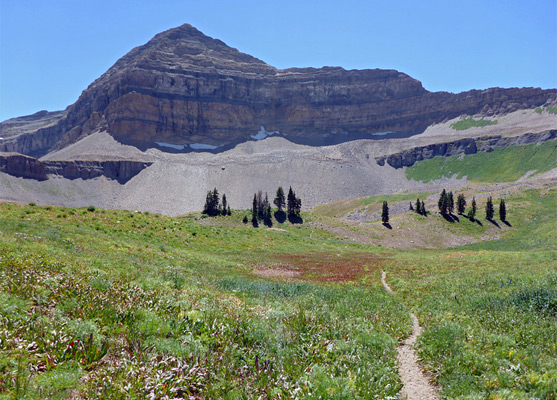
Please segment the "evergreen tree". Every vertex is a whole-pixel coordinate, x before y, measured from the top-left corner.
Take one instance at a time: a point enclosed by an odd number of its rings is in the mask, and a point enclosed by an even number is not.
[[[279,213],[282,212],[286,204],[285,201],[285,196],[284,191],[282,187],[279,187],[276,192],[276,196],[273,202],[274,204],[277,208]]]
[[[417,213],[421,215],[422,213],[421,207],[421,203],[419,198],[417,198],[415,205],[415,209],[416,213]]]
[[[289,218],[298,218],[300,217],[301,205],[301,199],[296,197],[295,193],[290,186],[289,191],[287,198],[287,213]]]
[[[258,227],[258,209],[257,196],[255,193],[254,196],[252,206],[252,219],[251,219],[253,227]]]
[[[438,206],[439,210],[442,215],[446,215],[448,210],[448,203],[447,194],[444,188],[443,190],[438,201]]]
[[[466,205],[466,200],[464,195],[463,194],[459,194],[457,198],[457,210],[458,214],[464,214]]]
[[[227,211],[227,215],[230,216],[231,215],[231,211],[230,206],[228,206]]]
[[[226,196],[227,195],[223,194],[222,199],[222,209],[221,211],[222,215],[227,215],[227,205],[228,207]]]
[[[476,201],[475,200],[475,196],[472,201],[471,207],[469,211],[468,212],[468,216],[471,221],[474,221],[477,209]]]
[[[208,191],[206,197],[204,208],[202,213],[211,216],[215,216],[220,214],[220,203],[218,191],[215,187],[213,191]]]
[[[263,191],[258,191],[256,195],[257,207],[257,216],[258,220],[262,220],[264,216],[264,210],[265,212],[264,203]]]
[[[493,204],[492,197],[490,196],[487,201],[486,206],[486,219],[490,221],[493,220],[494,214],[494,208]]]
[[[427,210],[426,210],[424,201],[421,201],[421,212],[423,216],[427,216]]]
[[[414,211],[414,208],[412,202],[410,202],[409,205],[409,211]]]
[[[454,211],[454,200],[453,193],[451,190],[447,195],[447,206],[449,214],[452,214]]]
[[[271,206],[269,202],[267,193],[265,193],[265,197],[263,201],[263,213],[262,211],[264,224],[268,226],[272,226],[272,221]]]
[[[389,220],[389,210],[387,201],[383,201],[382,210],[382,220],[383,224],[388,224]]]
[[[506,207],[505,200],[501,198],[499,208],[499,212],[500,220],[504,222],[506,221]]]

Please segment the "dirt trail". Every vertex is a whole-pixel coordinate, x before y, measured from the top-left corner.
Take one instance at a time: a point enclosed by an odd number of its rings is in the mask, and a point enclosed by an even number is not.
[[[420,368],[418,363],[418,359],[413,349],[413,347],[419,335],[423,332],[423,328],[419,324],[417,317],[411,312],[413,323],[411,335],[405,339],[404,343],[397,348],[397,357],[400,375],[403,386],[401,393],[401,399],[412,400],[438,400],[439,396],[434,386],[430,384],[427,378]],[[386,273],[382,270],[381,281],[387,292],[394,295],[394,293],[385,281]]]

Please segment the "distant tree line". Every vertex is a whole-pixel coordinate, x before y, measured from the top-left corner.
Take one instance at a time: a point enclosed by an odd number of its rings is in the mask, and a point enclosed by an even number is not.
[[[467,212],[466,211],[467,202],[464,194],[459,194],[456,203],[456,210],[459,215],[466,215],[471,221],[475,220],[477,212],[477,204],[474,196]],[[454,212],[453,193],[451,192],[447,192],[443,189],[438,201],[438,206],[440,214],[444,216],[449,216]],[[485,212],[485,216],[488,221],[494,221],[495,209],[492,197],[491,196],[486,200]],[[504,199],[500,199],[499,206],[499,217],[501,221],[506,222],[507,214],[506,204]]]
[[[287,219],[293,223],[299,223],[303,222],[301,215],[301,207],[302,203],[300,198],[298,198],[290,186],[288,194],[285,198],[284,190],[282,187],[278,187],[273,203],[278,208],[273,214],[267,193],[263,195],[262,191],[257,192],[253,197],[251,215],[251,221],[253,226],[258,227],[260,222],[267,226],[272,226],[272,219],[273,215],[278,222],[283,222]],[[243,221],[247,223],[247,217]]]
[[[260,191],[254,194],[251,212],[251,221],[254,226],[259,226],[259,222],[267,226],[272,226],[273,216],[278,222],[282,223],[287,219],[293,223],[302,223],[301,212],[302,200],[297,196],[291,186],[286,196],[283,187],[278,187],[273,203],[276,207],[276,211],[273,210],[267,193]],[[207,192],[204,206],[202,214],[213,217],[221,215],[231,215],[231,210],[225,194],[220,197],[217,188]],[[250,222],[246,216],[242,222],[246,223]]]
[[[409,210],[412,211],[413,211],[420,215],[427,216],[427,210],[426,210],[424,202],[418,198],[417,199],[415,203],[415,205],[414,207],[412,203],[409,204]]]
[[[438,208],[441,215],[450,220],[453,215],[456,206],[456,211],[458,215],[464,215],[472,221],[475,221],[477,210],[477,204],[474,196],[467,210],[467,202],[464,194],[459,194],[456,199],[456,205],[454,200],[454,195],[452,191],[447,192],[444,188],[438,200]],[[427,213],[424,202],[418,198],[415,203],[409,202],[409,211],[415,212],[426,217]],[[485,210],[485,215],[487,220],[492,221],[495,215],[495,209],[492,197],[490,196],[487,200]],[[502,222],[507,222],[507,207],[504,199],[500,199],[499,204],[499,217]],[[385,210],[386,205],[384,203],[383,208]],[[383,211],[383,215],[385,215],[385,211]],[[383,217],[382,220],[385,222]]]

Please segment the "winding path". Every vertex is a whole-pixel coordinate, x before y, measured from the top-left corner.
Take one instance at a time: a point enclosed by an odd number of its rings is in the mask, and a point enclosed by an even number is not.
[[[439,396],[434,386],[430,384],[427,378],[420,368],[418,363],[418,359],[413,349],[413,347],[419,335],[423,332],[423,328],[419,324],[417,317],[411,312],[411,317],[413,321],[412,334],[406,338],[403,344],[398,347],[397,352],[398,367],[400,376],[403,386],[401,393],[401,399],[412,400],[438,400]],[[381,281],[386,291],[393,295],[395,294],[385,281],[386,273],[382,270]]]

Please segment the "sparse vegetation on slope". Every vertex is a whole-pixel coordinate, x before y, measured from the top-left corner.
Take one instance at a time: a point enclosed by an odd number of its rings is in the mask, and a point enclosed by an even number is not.
[[[550,141],[539,145],[533,144],[522,146],[496,147],[492,152],[486,153],[482,152],[463,156],[437,157],[427,160],[420,161],[406,169],[406,174],[409,179],[421,180],[426,182],[456,175],[459,179],[466,176],[470,180],[475,181],[498,182],[507,182],[514,181],[531,171],[538,173],[545,172],[557,167],[557,141]]]
[[[480,127],[492,125],[496,125],[498,120],[487,120],[483,118],[477,120],[472,117],[470,117],[458,121],[450,126],[456,130],[465,130],[474,127]]]

